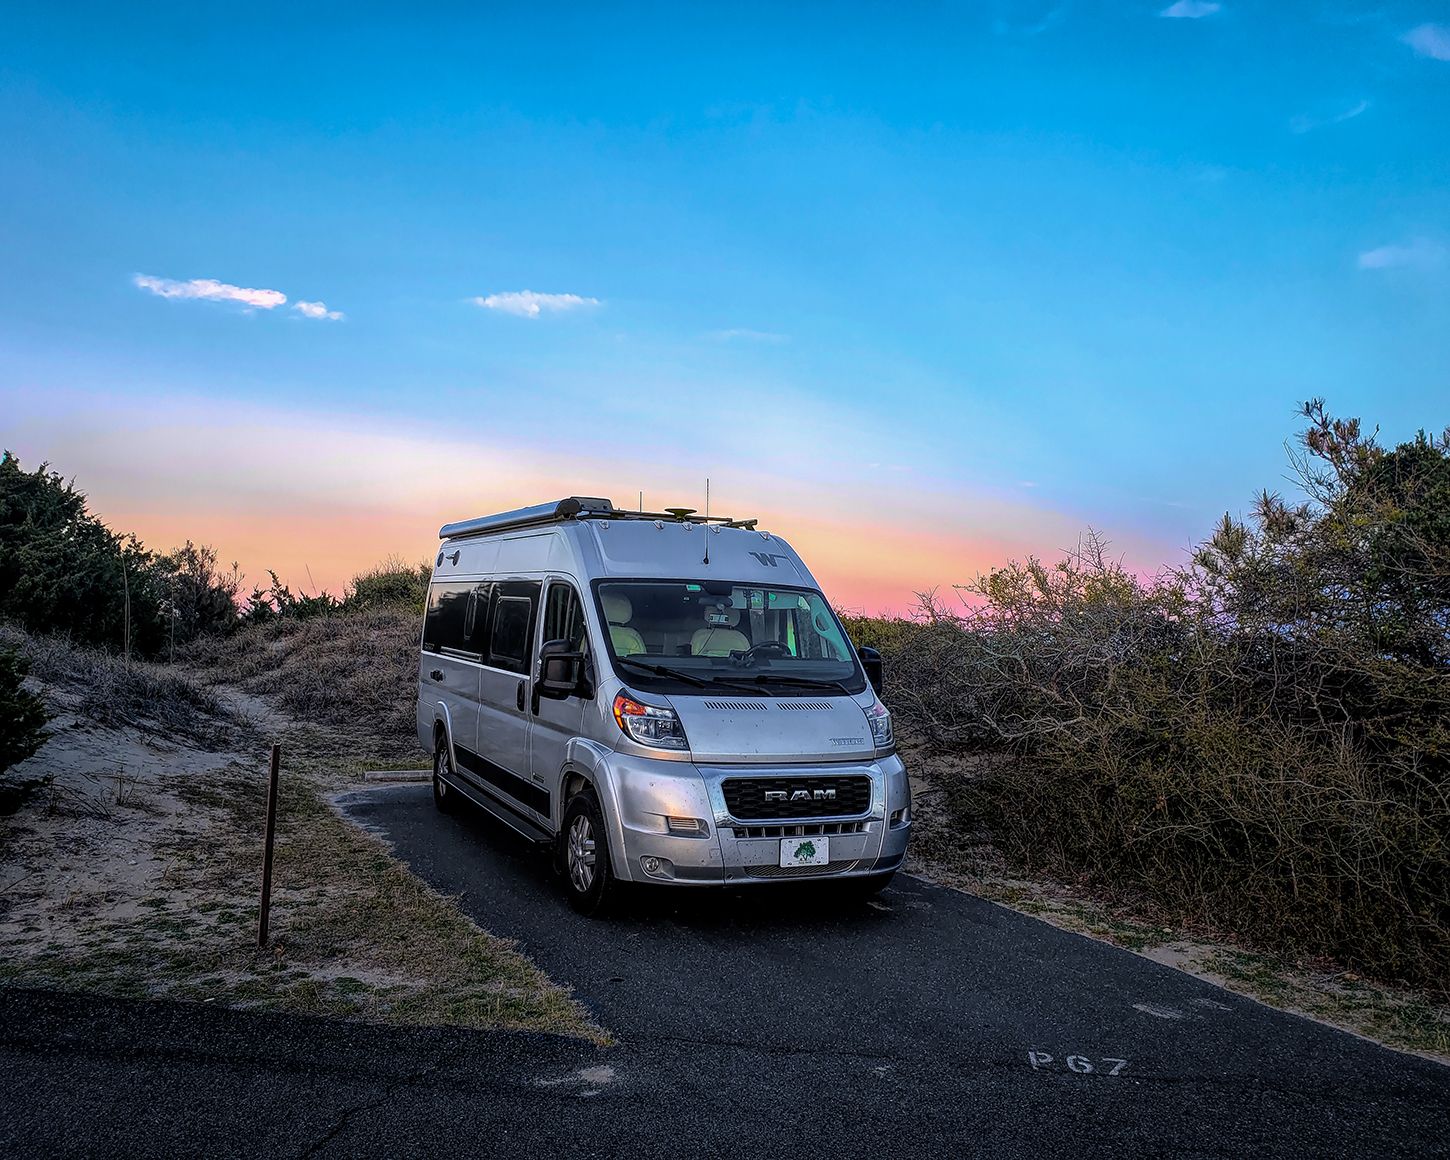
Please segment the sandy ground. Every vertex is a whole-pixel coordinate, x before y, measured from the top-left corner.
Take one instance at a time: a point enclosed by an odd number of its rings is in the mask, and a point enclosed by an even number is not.
[[[83,714],[84,692],[30,679],[54,714],[43,749],[7,773],[7,779],[43,782],[12,816],[0,817],[0,983],[99,991],[138,997],[171,997],[398,1022],[548,1030],[601,1039],[577,1005],[504,940],[486,934],[389,856],[382,842],[349,826],[325,802],[330,793],[362,786],[367,741],[297,724],[255,696],[220,689],[221,713],[193,723],[192,734],[213,738],[211,746],[179,743],[159,728],[97,725]],[[285,739],[271,938],[265,951],[255,949],[267,756],[273,738]]]
[[[107,728],[88,723],[73,711],[74,695],[33,681],[59,715],[49,723],[50,737],[39,753],[10,771],[18,778],[50,781],[12,817],[0,819],[0,948],[10,955],[34,946],[74,946],[83,936],[87,918],[125,919],[140,914],[140,901],[165,884],[180,895],[183,905],[198,900],[183,880],[171,875],[176,856],[165,851],[181,843],[204,843],[214,820],[177,797],[176,786],[250,760],[234,750],[206,751],[129,728]]]

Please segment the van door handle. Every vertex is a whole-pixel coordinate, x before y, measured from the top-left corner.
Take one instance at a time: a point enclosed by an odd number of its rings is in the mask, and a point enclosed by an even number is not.
[[[444,674],[442,670],[434,669],[429,674],[432,680],[441,682],[444,678]]]
[[[525,693],[526,681],[521,680],[517,686],[516,703],[518,710],[523,711],[525,703]]]

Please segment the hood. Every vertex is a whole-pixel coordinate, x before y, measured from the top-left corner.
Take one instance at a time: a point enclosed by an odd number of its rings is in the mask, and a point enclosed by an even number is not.
[[[863,708],[849,696],[750,697],[707,695],[675,695],[668,698],[684,727],[693,760],[701,762],[730,763],[734,762],[872,760],[876,749]]]

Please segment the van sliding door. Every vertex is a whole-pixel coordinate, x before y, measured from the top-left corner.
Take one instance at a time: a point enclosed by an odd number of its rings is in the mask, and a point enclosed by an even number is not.
[[[549,791],[531,780],[528,763],[528,737],[532,688],[530,663],[535,647],[535,630],[541,587],[540,581],[511,580],[494,582],[491,621],[480,674],[477,761],[476,777],[485,782],[489,791],[502,797],[530,818],[548,820],[550,801]]]

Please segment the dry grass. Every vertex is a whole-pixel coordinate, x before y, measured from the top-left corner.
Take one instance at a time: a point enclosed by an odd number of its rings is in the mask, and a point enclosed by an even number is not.
[[[248,724],[228,708],[217,695],[172,666],[125,659],[94,649],[78,646],[59,636],[33,636],[11,625],[0,625],[0,644],[15,649],[29,661],[31,677],[65,694],[62,708],[100,725],[133,727],[147,733],[213,746],[233,743]]]
[[[344,612],[302,620],[286,619],[250,626],[229,637],[201,639],[184,649],[183,660],[209,679],[268,696],[280,708],[300,719],[367,733],[385,743],[408,744],[414,733],[420,617],[410,611],[388,608]]]

